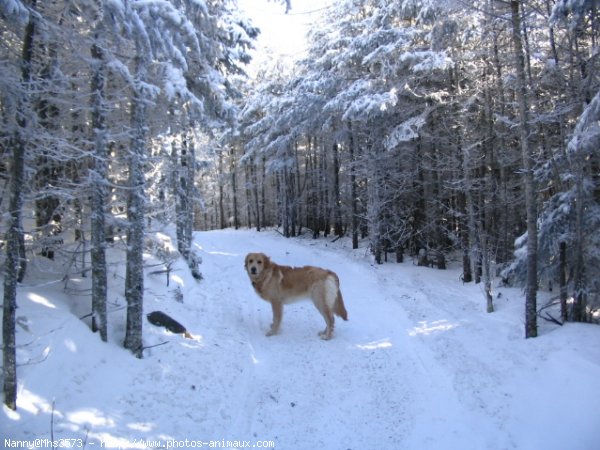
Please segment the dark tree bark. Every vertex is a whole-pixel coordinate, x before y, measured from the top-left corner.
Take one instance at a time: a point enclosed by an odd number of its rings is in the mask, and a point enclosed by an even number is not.
[[[22,189],[25,179],[24,161],[25,153],[25,147],[20,136],[16,136],[12,143],[11,179],[10,186],[8,229],[6,235],[6,257],[4,279],[3,314],[3,374],[4,382],[3,389],[5,406],[16,411],[17,385],[16,360],[16,334],[15,326],[16,300],[20,260],[20,242],[23,235],[21,209],[22,211]]]
[[[354,137],[352,131],[351,123],[349,122],[348,126],[349,136],[349,142],[350,172],[351,203],[351,219],[352,241],[352,249],[358,249],[359,224],[358,221],[358,203],[357,174],[356,176],[357,169],[357,165],[355,151],[355,146]]]
[[[229,170],[232,184],[231,188],[232,192],[233,210],[233,221],[234,229],[239,229],[239,218],[238,203],[237,182],[236,163],[235,146],[232,145],[230,150],[229,159],[230,157],[229,166]],[[255,194],[257,199],[258,195]]]
[[[227,225],[224,201],[225,201],[224,185],[225,181],[224,174],[224,162],[223,160],[224,156],[222,151],[220,151],[218,157],[218,194],[219,216],[219,225],[220,229],[226,229]]]
[[[137,78],[132,101],[132,116],[133,138],[131,144],[131,152],[129,158],[129,190],[127,206],[127,216],[129,224],[127,235],[126,270],[125,295],[127,303],[126,333],[124,347],[128,349],[138,358],[142,358],[143,344],[142,338],[143,296],[144,287],[143,266],[144,219],[145,203],[143,161],[146,142],[146,111],[144,95],[139,84],[146,79],[146,63],[143,56],[140,56],[138,51],[136,74]]]
[[[91,115],[93,140],[95,149],[95,156],[91,176],[92,183],[91,204],[91,254],[92,276],[92,330],[99,333],[102,341],[107,341],[107,272],[105,247],[106,243],[105,223],[106,201],[107,195],[106,182],[108,175],[108,157],[106,137],[105,90],[105,63],[102,47],[97,42],[91,47],[92,63],[91,94]],[[100,39],[104,30],[99,26],[96,32],[96,40]]]
[[[26,151],[25,138],[23,134],[28,125],[26,119],[16,110],[21,110],[21,105],[6,105],[7,109],[15,119],[16,125],[16,130],[13,137],[10,141],[12,153],[10,163],[10,169],[11,177],[9,187],[9,197],[6,239],[6,256],[3,287],[4,291],[3,298],[3,384],[4,404],[12,410],[16,410],[17,406],[16,333],[15,327],[17,302],[16,301],[18,283],[24,279],[26,264],[24,250],[24,236],[22,224],[22,209],[23,199],[22,188],[25,183],[25,161]],[[31,68],[33,44],[36,31],[36,14],[30,14],[29,20],[26,26],[23,41],[21,66],[22,80],[27,90],[28,84],[31,80]],[[31,0],[30,7],[33,12],[36,8],[36,0]]]
[[[564,322],[568,320],[568,308],[567,304],[568,296],[567,273],[567,246],[565,241],[559,243],[559,280],[560,296],[561,314],[561,318]]]
[[[341,237],[344,233],[344,229],[342,221],[341,202],[339,174],[340,170],[339,146],[336,142],[333,146],[333,186],[334,206],[333,204],[334,212],[334,234]]]
[[[513,0],[510,2],[512,21],[512,37],[515,55],[515,66],[517,74],[517,96],[519,113],[520,133],[520,140],[523,164],[523,173],[525,188],[525,196],[527,220],[527,272],[525,318],[525,338],[537,337],[537,210],[535,181],[533,171],[533,161],[529,141],[529,110],[527,92],[527,82],[525,70],[525,61],[521,34],[520,1]]]

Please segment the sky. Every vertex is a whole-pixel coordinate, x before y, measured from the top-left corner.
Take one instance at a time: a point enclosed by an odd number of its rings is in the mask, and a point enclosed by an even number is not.
[[[292,0],[292,10],[286,15],[284,4],[273,0],[238,0],[239,7],[252,19],[253,23],[261,29],[261,33],[256,44],[256,63],[260,64],[262,57],[270,51],[280,56],[285,56],[295,58],[301,58],[306,48],[306,34],[311,23],[315,21],[327,6],[332,4],[334,0]]]

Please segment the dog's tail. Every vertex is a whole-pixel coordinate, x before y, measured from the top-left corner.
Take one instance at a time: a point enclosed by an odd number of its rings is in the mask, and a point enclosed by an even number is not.
[[[328,278],[329,284],[330,299],[332,298],[335,291],[335,299],[332,306],[332,310],[334,314],[340,317],[347,322],[348,317],[341,292],[340,287],[339,277],[333,271],[328,271],[330,277]],[[333,283],[330,282],[333,281]]]
[[[344,304],[343,299],[341,292],[338,287],[336,299],[334,305],[333,312],[347,322],[348,318],[348,317],[346,309]]]

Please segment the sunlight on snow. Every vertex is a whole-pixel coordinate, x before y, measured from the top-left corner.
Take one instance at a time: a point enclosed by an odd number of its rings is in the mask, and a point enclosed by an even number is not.
[[[66,348],[73,353],[76,353],[77,351],[77,346],[75,342],[73,340],[69,339],[65,339],[64,343]]]
[[[190,335],[192,339],[186,339],[180,344],[181,346],[186,348],[193,349],[201,348],[205,346],[204,340],[202,335],[197,335],[190,333]]]
[[[251,359],[253,363],[254,364],[256,365],[260,363],[260,360],[256,357],[256,353],[254,348],[251,343],[248,342],[247,344],[249,348],[250,352]]]
[[[371,350],[387,348],[392,347],[392,343],[389,338],[387,338],[380,340],[371,342],[366,344],[357,344],[356,347],[362,350]]]
[[[419,322],[420,325],[412,329],[408,334],[413,337],[419,335],[430,335],[435,333],[447,331],[458,327],[458,323],[451,323],[445,320],[443,320],[430,322],[424,321]]]
[[[13,410],[9,408],[5,405],[3,403],[3,412],[6,416],[9,419],[15,421],[19,421],[21,420],[21,416],[18,411]],[[19,406],[20,408],[20,404],[19,402]]]
[[[67,419],[72,423],[79,426],[89,425],[99,427],[99,426],[106,427],[114,427],[115,423],[113,419],[105,416],[102,412],[94,408],[90,408],[88,409],[84,409],[72,412],[67,414]]]
[[[239,256],[239,254],[237,253],[233,253],[218,251],[208,251],[207,253],[211,255],[226,256]]]
[[[50,413],[52,411],[52,407],[51,403],[47,400],[24,388],[19,390],[18,397],[18,408],[29,413],[33,415],[37,415],[42,412]],[[57,414],[57,411],[54,412]]]
[[[153,430],[153,425],[149,423],[143,422],[135,422],[137,423],[133,423],[127,424],[127,428],[128,428],[135,431],[144,432],[149,432]]]
[[[35,293],[29,293],[28,296],[29,300],[30,300],[35,303],[45,306],[49,308],[56,309],[56,306],[48,301],[46,298],[39,295]]]
[[[184,283],[183,279],[179,276],[175,274],[170,274],[171,279],[176,283],[177,283],[183,286],[184,284]]]
[[[158,240],[162,241],[163,245],[170,251],[172,252],[176,250],[176,249],[172,242],[171,238],[167,235],[163,233],[159,232],[156,232],[155,235],[156,236]]]

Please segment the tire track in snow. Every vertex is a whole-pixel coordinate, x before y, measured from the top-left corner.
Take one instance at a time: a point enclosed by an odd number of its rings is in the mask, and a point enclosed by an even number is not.
[[[465,320],[464,311],[469,310],[468,317],[476,317],[478,308],[484,309],[484,297],[481,293],[481,305],[464,301],[464,289],[454,288],[451,282],[444,280],[444,272],[440,273],[441,282],[437,291],[425,283],[419,271],[430,270],[426,268],[411,268],[410,275],[405,278],[408,293],[405,299],[407,313],[416,324],[411,333],[431,351],[432,363],[442,369],[447,375],[449,386],[454,392],[460,407],[469,416],[469,411],[478,410],[483,411],[490,421],[476,425],[481,436],[494,436],[494,429],[506,429],[510,414],[507,408],[507,402],[498,402],[498,391],[502,391],[507,382],[502,376],[507,370],[498,368],[505,360],[512,364],[522,363],[522,357],[517,353],[508,354],[494,345],[494,337],[490,336],[484,325],[471,320]],[[487,448],[514,448],[514,439],[509,434],[504,436],[505,442],[481,442]],[[486,358],[481,358],[487,353],[481,351],[481,345],[485,345],[488,350]],[[478,343],[471,348],[465,346],[463,342]],[[487,313],[482,312],[480,316],[483,323]],[[510,392],[505,389],[503,396],[510,397]]]

